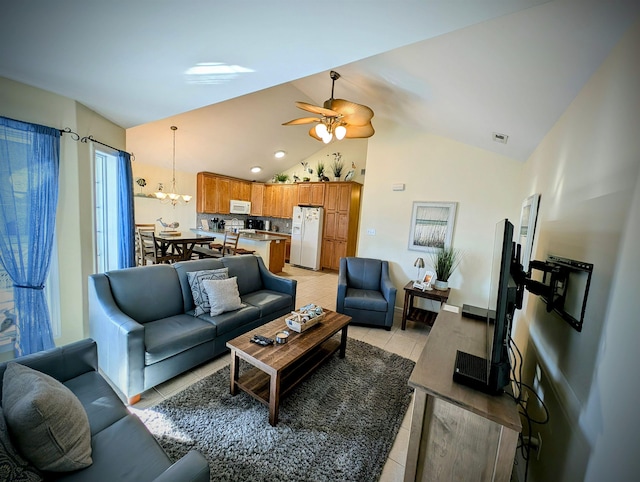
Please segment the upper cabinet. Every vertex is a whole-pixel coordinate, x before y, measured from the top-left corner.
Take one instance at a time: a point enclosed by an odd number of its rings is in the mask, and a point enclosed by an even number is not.
[[[250,188],[251,200],[251,215],[258,216],[264,216],[264,198],[265,184],[255,182],[251,184]]]
[[[234,199],[238,200],[251,201],[251,182],[207,172],[199,172],[197,176],[196,210],[200,213],[221,214],[229,214],[230,206],[230,200]]]
[[[328,183],[322,182],[305,182],[298,184],[298,198],[297,203],[301,205],[322,206],[324,205],[325,186]]]

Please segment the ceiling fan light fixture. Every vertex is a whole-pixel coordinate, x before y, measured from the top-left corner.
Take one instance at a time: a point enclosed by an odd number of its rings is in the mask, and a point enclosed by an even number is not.
[[[346,127],[344,125],[340,125],[335,128],[335,135],[337,140],[341,140],[344,139],[345,136],[347,131]]]
[[[324,123],[320,123],[315,127],[315,131],[318,136],[318,137],[323,138],[328,132],[327,127]]]
[[[322,138],[323,143],[326,144],[330,143],[333,137],[333,135],[329,132],[327,132]]]

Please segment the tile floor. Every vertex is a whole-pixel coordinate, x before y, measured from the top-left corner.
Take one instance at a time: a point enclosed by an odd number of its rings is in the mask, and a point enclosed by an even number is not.
[[[409,322],[405,331],[400,330],[401,312],[396,311],[393,328],[389,332],[383,329],[354,326],[349,328],[349,336],[416,361],[426,342],[430,327]],[[298,281],[296,307],[312,302],[331,310],[335,310],[337,283],[337,272],[319,272],[293,267],[287,264],[282,276],[293,278]],[[227,354],[143,393],[141,401],[134,405],[134,409],[144,409],[172,396],[202,378],[215,372],[229,363],[231,358]],[[409,438],[411,405],[408,410],[384,468],[380,482],[394,482],[403,480],[406,455]],[[398,292],[398,297],[404,297],[404,292]]]

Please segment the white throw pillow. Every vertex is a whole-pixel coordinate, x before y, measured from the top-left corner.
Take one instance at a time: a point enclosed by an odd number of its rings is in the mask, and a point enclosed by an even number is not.
[[[202,280],[217,279],[228,279],[228,268],[224,268],[209,270],[203,270],[186,273],[190,285],[195,307],[194,316],[199,316],[210,311],[209,299],[202,284]]]
[[[215,316],[228,311],[236,310],[242,307],[242,303],[240,297],[236,277],[219,280],[202,280],[202,283],[208,296],[211,307],[210,316]]]

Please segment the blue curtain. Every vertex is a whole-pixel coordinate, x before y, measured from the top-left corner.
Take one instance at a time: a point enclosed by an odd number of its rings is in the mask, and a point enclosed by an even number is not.
[[[60,132],[56,129],[0,117],[0,262],[13,281],[17,333],[15,355],[21,356],[54,347],[50,318],[44,292],[44,284],[49,270],[55,227],[58,192]]]
[[[135,253],[134,209],[133,192],[133,181],[130,154],[122,151],[118,151],[118,166],[117,171],[118,193],[118,235],[119,237],[118,268],[124,268],[136,266]]]

